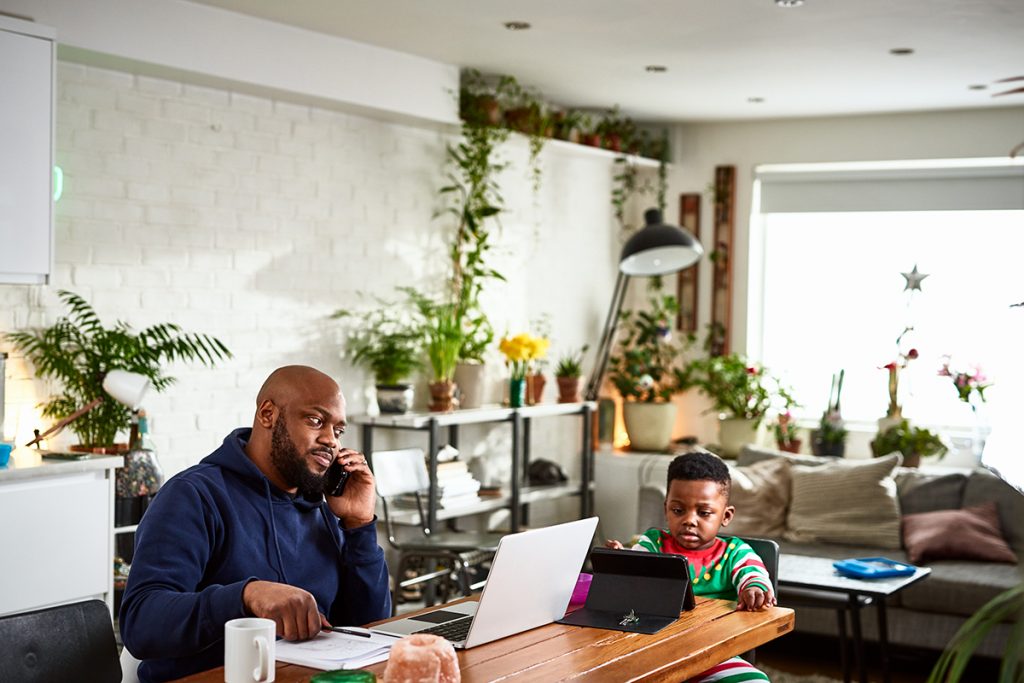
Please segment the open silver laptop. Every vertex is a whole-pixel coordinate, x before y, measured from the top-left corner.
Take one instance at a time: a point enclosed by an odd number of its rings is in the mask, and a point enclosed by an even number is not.
[[[398,636],[427,632],[441,635],[452,641],[456,648],[470,648],[550,623],[564,615],[581,569],[592,543],[598,517],[585,519],[508,535],[500,540],[484,589],[478,602],[468,601],[379,625],[372,631]]]

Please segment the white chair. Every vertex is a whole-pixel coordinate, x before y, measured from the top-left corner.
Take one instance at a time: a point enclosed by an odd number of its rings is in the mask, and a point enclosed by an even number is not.
[[[122,647],[120,658],[120,662],[122,674],[121,683],[139,683],[137,670],[141,660],[136,659],[127,649],[126,647]]]
[[[402,449],[390,451],[376,451],[371,454],[371,462],[381,503],[389,544],[400,554],[394,574],[393,606],[402,600],[402,589],[451,578],[455,579],[462,594],[468,597],[473,589],[470,580],[470,567],[488,560],[493,556],[502,534],[454,531],[437,532],[427,528],[422,495],[429,490],[429,479],[422,449]],[[416,506],[419,530],[411,539],[399,536],[393,517],[395,498],[399,496],[412,496]],[[427,602],[432,605],[432,593],[428,593]]]

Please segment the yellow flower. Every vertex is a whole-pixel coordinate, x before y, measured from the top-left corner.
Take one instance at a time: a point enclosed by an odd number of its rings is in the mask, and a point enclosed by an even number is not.
[[[534,337],[530,339],[528,355],[528,359],[533,360],[546,357],[547,351],[550,345],[550,341],[546,338],[542,337]]]

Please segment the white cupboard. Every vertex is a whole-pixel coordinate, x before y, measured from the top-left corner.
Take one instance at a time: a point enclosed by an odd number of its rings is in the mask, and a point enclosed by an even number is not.
[[[53,244],[53,170],[55,34],[53,30],[31,22],[0,16],[0,151],[0,283],[46,283],[51,271]]]

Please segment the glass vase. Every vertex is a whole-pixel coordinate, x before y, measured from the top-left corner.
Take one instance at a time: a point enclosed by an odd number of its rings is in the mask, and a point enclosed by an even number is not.
[[[521,407],[525,404],[526,392],[526,383],[525,378],[513,378],[509,380],[509,406],[515,408]]]
[[[977,462],[980,462],[987,438],[991,429],[989,424],[985,401],[979,399],[977,394],[972,394],[969,401],[972,412],[973,422],[973,426],[971,442],[971,448],[972,454]]]

